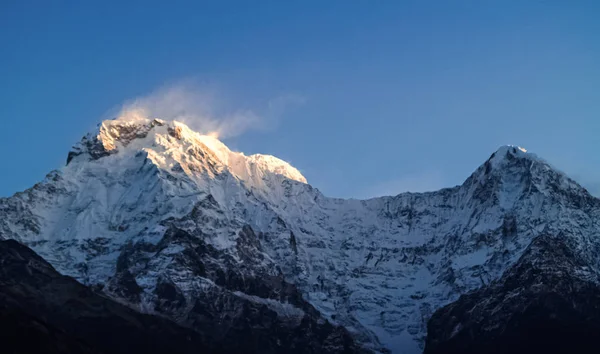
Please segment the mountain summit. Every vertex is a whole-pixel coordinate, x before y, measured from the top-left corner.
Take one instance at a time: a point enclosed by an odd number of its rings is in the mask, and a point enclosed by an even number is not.
[[[177,164],[184,165],[203,162],[201,158],[194,156],[194,151],[208,153],[210,162],[226,168],[237,177],[244,180],[252,179],[253,172],[262,174],[266,171],[282,175],[290,179],[306,183],[306,180],[299,171],[284,161],[272,156],[258,154],[247,156],[238,152],[233,152],[213,135],[203,135],[193,131],[183,123],[176,121],[168,122],[158,119],[135,118],[137,119],[118,119],[105,121],[100,124],[98,131],[86,135],[81,142],[74,146],[69,154],[68,163],[74,158],[82,154],[89,159],[95,159],[119,152],[123,154],[141,151],[151,152],[149,156],[159,156],[163,159],[153,159],[154,163],[160,164],[160,167],[172,167]]]
[[[535,239],[559,236],[591,273],[597,272],[600,202],[579,185],[541,159],[519,147],[502,146],[460,186],[424,193],[409,193],[366,200],[330,199],[308,184],[300,172],[282,160],[266,155],[247,155],[230,150],[213,136],[197,134],[180,122],[141,119],[104,121],[96,131],[85,136],[69,153],[68,164],[28,190],[0,200],[0,238],[17,240],[32,248],[59,271],[142,313],[158,314],[214,338],[233,338],[244,347],[227,349],[254,348],[265,342],[264,352],[357,352],[363,350],[421,353],[426,341],[427,323],[437,310],[458,300],[461,295],[489,287],[518,264]],[[437,315],[433,333],[450,338],[443,318]],[[440,349],[444,339],[427,340]]]

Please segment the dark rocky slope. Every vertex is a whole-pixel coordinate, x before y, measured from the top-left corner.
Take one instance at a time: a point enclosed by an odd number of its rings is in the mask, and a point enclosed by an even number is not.
[[[134,352],[155,353],[199,353],[218,352],[217,348],[210,343],[198,333],[180,326],[160,317],[140,314],[124,306],[97,294],[72,278],[60,275],[54,268],[30,249],[13,240],[0,241],[0,331],[3,335],[2,345],[4,353],[130,353]]]
[[[164,224],[169,225],[164,237],[157,245],[141,242],[127,245],[120,254],[115,275],[104,289],[106,293],[141,307],[145,303],[151,303],[156,311],[176,320],[183,325],[203,333],[218,342],[223,350],[234,353],[351,353],[362,351],[343,327],[331,325],[315,308],[305,301],[296,286],[285,281],[284,276],[262,257],[260,241],[250,226],[243,227],[236,246],[241,258],[241,263],[231,255],[204,242],[202,236],[195,236],[172,225],[177,221],[170,220]],[[164,264],[159,274],[155,292],[150,296],[145,295],[135,279],[146,279],[149,273],[156,273],[154,265],[157,261]],[[195,277],[194,283],[180,280],[190,273]],[[201,284],[209,284],[208,289]]]
[[[557,237],[547,236],[537,237],[515,265],[510,268],[500,279],[477,291],[461,296],[459,300],[436,311],[428,323],[428,335],[424,354],[451,353],[596,353],[600,351],[598,336],[600,332],[600,291],[597,275],[581,255],[598,251],[592,249],[580,250],[564,234]]]
[[[351,352],[357,351],[348,335],[343,331],[325,323],[317,324],[306,319],[291,332],[284,326],[279,326],[266,308],[251,307],[247,304],[226,303],[221,306],[240,306],[237,310],[243,312],[242,316],[236,317],[237,322],[230,323],[227,332],[216,338],[209,322],[213,321],[215,329],[220,327],[216,319],[205,319],[196,323],[188,322],[196,331],[178,325],[161,317],[141,314],[98,294],[70,277],[60,275],[53,267],[27,247],[13,240],[0,241],[0,331],[3,335],[3,352],[8,353],[229,353],[267,353],[288,352],[292,353]],[[165,285],[161,286],[163,306],[172,306],[178,300],[174,290]],[[190,313],[195,319],[210,312],[197,304]],[[253,330],[249,323],[260,319],[265,328]],[[336,339],[346,342],[346,346],[332,348]],[[269,333],[280,342],[278,346],[265,336]],[[339,337],[330,336],[337,330]],[[246,323],[240,323],[240,319],[246,319]],[[273,322],[270,329],[269,321]]]

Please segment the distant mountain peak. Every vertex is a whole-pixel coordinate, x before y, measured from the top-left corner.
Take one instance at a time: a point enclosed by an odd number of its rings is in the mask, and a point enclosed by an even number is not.
[[[528,159],[541,161],[541,159],[534,154],[529,152],[525,148],[515,145],[503,145],[498,148],[490,157],[488,161],[494,165],[500,164],[507,159],[509,160],[514,157],[519,158],[524,158]]]
[[[520,146],[512,145],[503,145],[498,148],[479,168],[475,170],[472,176],[476,176],[481,182],[495,175],[508,173],[514,175],[530,175],[533,166],[535,165],[542,170],[563,175],[568,178],[566,175],[551,165],[544,159]]]

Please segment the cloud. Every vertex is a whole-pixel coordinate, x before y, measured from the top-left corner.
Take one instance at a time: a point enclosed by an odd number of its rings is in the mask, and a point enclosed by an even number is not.
[[[420,192],[435,191],[444,188],[446,186],[443,176],[438,171],[429,171],[422,173],[405,175],[399,178],[385,181],[366,189],[364,193],[363,192],[361,198],[369,198],[385,196],[394,196],[404,192]]]
[[[300,105],[304,104],[306,102],[306,98],[300,95],[294,94],[287,94],[276,97],[268,102],[268,108],[271,116],[275,117],[283,115],[287,109],[291,106]]]
[[[126,101],[117,115],[117,119],[134,120],[139,119],[156,118],[181,121],[200,133],[213,135],[223,138],[228,138],[238,136],[248,131],[255,130],[263,131],[273,129],[277,126],[279,120],[290,106],[305,103],[304,97],[297,95],[287,94],[278,96],[268,101],[265,108],[259,110],[260,114],[252,109],[232,108],[231,104],[219,99],[218,95],[214,90],[202,89],[195,85],[187,83],[181,83],[160,88],[145,96]]]

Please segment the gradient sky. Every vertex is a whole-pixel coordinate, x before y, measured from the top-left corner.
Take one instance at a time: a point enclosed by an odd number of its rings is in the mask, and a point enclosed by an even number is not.
[[[269,118],[264,126],[224,140],[230,147],[246,153],[268,153],[283,158],[301,170],[311,184],[330,196],[364,197],[434,189],[459,184],[501,144],[518,144],[545,158],[596,193],[600,192],[600,1],[430,1],[223,1],[205,2],[37,1],[4,0],[0,2],[0,150],[2,154],[0,196],[8,196],[33,185],[51,170],[64,165],[69,147],[123,101],[146,95],[173,82],[191,81],[201,89],[217,93],[223,111],[248,110]],[[268,108],[283,97],[284,105]]]

